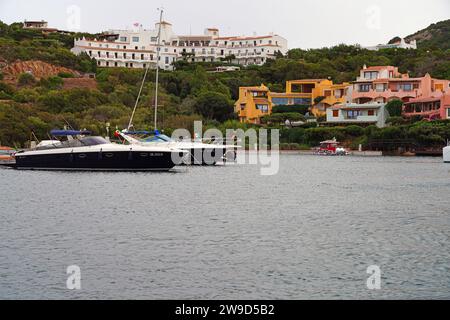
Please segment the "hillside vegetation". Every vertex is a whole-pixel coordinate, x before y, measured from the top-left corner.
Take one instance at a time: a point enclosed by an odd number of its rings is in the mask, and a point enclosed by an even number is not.
[[[111,127],[124,128],[127,124],[137,96],[144,70],[117,68],[97,68],[95,62],[86,55],[75,56],[70,51],[74,38],[83,34],[62,35],[58,34],[44,35],[37,31],[23,30],[20,23],[7,25],[0,22],[0,90],[0,144],[22,146],[29,139],[31,130],[40,138],[46,138],[48,130],[69,124],[75,128],[87,128],[98,134],[106,135],[105,123],[110,123]],[[363,65],[398,65],[401,72],[409,72],[413,76],[421,76],[428,73],[437,78],[450,79],[450,50],[443,45],[415,50],[400,50],[390,49],[378,51],[369,51],[356,46],[339,45],[335,47],[309,50],[293,49],[284,57],[269,61],[264,66],[252,66],[236,72],[212,73],[215,64],[187,64],[182,61],[176,64],[177,70],[173,72],[161,72],[161,87],[158,112],[161,126],[169,133],[172,129],[183,127],[190,129],[194,120],[203,120],[208,126],[229,127],[247,127],[236,122],[233,112],[233,102],[237,99],[239,87],[264,83],[275,91],[283,91],[286,80],[309,78],[330,78],[336,83],[354,80]],[[9,69],[16,61],[45,61],[57,67],[68,68],[74,72],[59,72],[48,77],[39,78],[27,73],[16,75],[15,81],[6,81]],[[155,71],[149,73],[135,118],[135,126],[140,129],[151,129],[153,120],[154,83]],[[285,142],[312,145],[321,137],[331,138],[337,134],[335,128],[301,128],[282,135]],[[97,85],[81,85],[82,80],[68,80],[78,73],[95,72]],[[361,136],[345,135],[344,140],[365,142],[367,131],[358,130]],[[442,128],[435,140],[441,142],[449,137]]]

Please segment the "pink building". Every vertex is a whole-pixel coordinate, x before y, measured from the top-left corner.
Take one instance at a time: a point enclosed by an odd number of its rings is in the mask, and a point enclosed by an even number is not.
[[[414,78],[410,78],[408,74],[403,74],[399,73],[398,68],[391,66],[379,66],[365,67],[360,71],[360,75],[356,81],[352,82],[353,89],[352,96],[352,101],[356,103],[363,103],[376,102],[385,103],[391,100],[398,99],[408,103],[411,99],[419,98],[439,97],[446,93],[450,93],[450,81],[435,79],[428,74],[422,77]]]
[[[432,97],[418,98],[410,100],[407,104],[406,102],[403,111],[403,115],[407,117],[420,116],[424,118],[429,120],[440,119],[450,119],[450,94],[441,94],[440,96]]]

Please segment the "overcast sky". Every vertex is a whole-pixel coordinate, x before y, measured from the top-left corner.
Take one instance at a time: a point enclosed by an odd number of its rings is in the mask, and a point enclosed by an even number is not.
[[[137,21],[147,28],[152,27],[158,19],[157,7],[163,6],[165,10],[165,20],[172,22],[175,34],[202,34],[205,27],[218,27],[222,35],[246,35],[276,33],[288,39],[289,48],[314,48],[334,45],[339,43],[369,45],[385,43],[395,36],[406,36],[428,26],[432,23],[450,18],[450,0],[271,0],[95,0],[0,0],[0,20],[9,23],[17,21],[43,19],[49,22],[49,26],[66,30],[94,32],[117,28],[131,28]]]

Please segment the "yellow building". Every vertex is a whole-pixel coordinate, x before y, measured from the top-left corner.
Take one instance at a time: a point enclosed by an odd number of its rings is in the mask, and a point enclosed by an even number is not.
[[[302,80],[294,80],[286,82],[286,90],[284,93],[270,92],[266,86],[262,85],[259,87],[240,87],[239,98],[236,103],[235,108],[241,122],[259,123],[259,117],[271,114],[273,106],[282,105],[309,105],[311,113],[316,116],[322,116],[326,115],[326,109],[329,107],[339,103],[344,103],[348,100],[350,83],[334,84],[331,80],[323,79],[306,79]]]
[[[258,87],[239,87],[239,98],[235,104],[235,111],[238,115],[241,122],[253,123],[256,124],[260,123],[260,119],[262,116],[271,114],[272,108],[272,104],[269,98],[269,89],[263,84]]]

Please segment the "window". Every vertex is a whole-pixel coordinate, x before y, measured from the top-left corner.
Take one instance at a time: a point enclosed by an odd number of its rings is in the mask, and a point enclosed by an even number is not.
[[[412,91],[412,84],[410,83],[404,83],[406,84],[401,84],[399,85],[399,89],[403,90],[404,91]]]
[[[369,84],[362,84],[360,85],[359,86],[359,92],[369,92],[371,88],[371,85]]]
[[[299,105],[310,105],[312,101],[310,98],[294,98],[293,101],[294,104]]]
[[[325,98],[326,97],[330,97],[331,95],[331,90],[325,90],[324,93]]]
[[[357,119],[357,117],[362,115],[362,112],[359,110],[349,110],[347,113],[347,119]]]
[[[139,37],[135,37],[137,36],[133,37],[132,36],[132,41],[135,42],[139,42]]]
[[[447,111],[447,118],[450,118],[450,108],[448,108]]]
[[[135,60],[135,55],[136,54],[132,53],[132,60]]]
[[[288,105],[289,103],[289,99],[287,98],[272,98],[272,103],[275,105]]]
[[[169,57],[165,57],[165,64],[169,64]]]
[[[127,37],[120,37],[120,42],[126,42],[127,41]]]
[[[141,54],[141,60],[144,60],[144,54]]]
[[[375,87],[376,91],[379,92],[383,92],[387,90],[387,84],[376,84]]]
[[[367,79],[376,79],[378,75],[378,72],[376,71],[366,71],[368,72],[364,72],[364,78]]]
[[[114,66],[117,67],[118,65],[117,61],[116,63],[115,61]]]
[[[118,53],[116,52],[115,51],[114,55],[117,60],[118,57]]]
[[[375,110],[368,110],[368,116],[374,116],[375,114]]]
[[[339,117],[339,110],[333,110],[333,117],[336,117],[334,118]]]
[[[259,110],[264,113],[267,113],[268,111],[268,105],[258,104],[257,103],[256,108]]]

